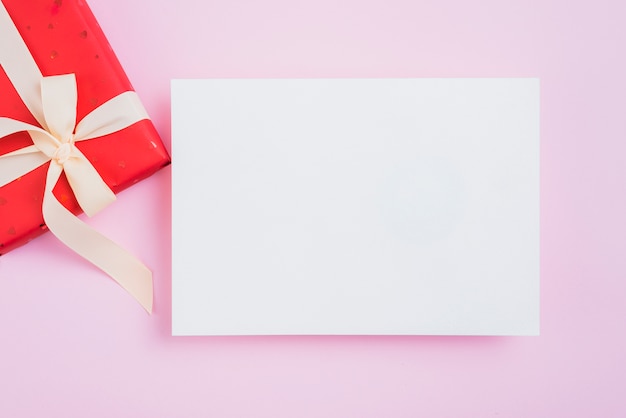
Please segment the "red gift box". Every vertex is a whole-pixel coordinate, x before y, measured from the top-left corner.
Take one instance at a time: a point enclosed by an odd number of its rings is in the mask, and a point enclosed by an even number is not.
[[[80,0],[1,0],[10,18],[43,77],[74,74],[77,93],[76,122],[117,96],[133,90],[130,83],[87,4]],[[170,162],[168,154],[150,119],[143,119],[112,133],[73,144],[93,166],[104,182],[115,193],[149,176]],[[0,188],[0,254],[4,254],[46,231],[42,209],[47,172],[51,162],[47,162]],[[7,62],[0,62],[0,116],[40,126],[20,95],[14,77],[8,77]],[[53,191],[58,201],[75,215],[82,211],[63,172]],[[27,132],[19,132],[0,138],[0,156],[33,145],[33,140]],[[14,47],[6,37],[0,40],[0,48],[6,51]],[[3,163],[0,159],[0,171]]]

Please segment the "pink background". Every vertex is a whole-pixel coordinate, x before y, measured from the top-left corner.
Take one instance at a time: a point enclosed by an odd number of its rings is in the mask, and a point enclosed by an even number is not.
[[[93,10],[165,140],[170,145],[170,78],[236,77],[541,77],[542,90],[542,239],[542,335],[538,337],[365,337],[191,338],[171,337],[169,168],[121,194],[118,202],[89,222],[143,259],[155,272],[155,314],[150,317],[117,285],[67,250],[49,234],[0,259],[0,417],[626,417],[624,352],[626,354],[626,163],[626,58],[626,2],[619,0],[263,0],[89,0]]]

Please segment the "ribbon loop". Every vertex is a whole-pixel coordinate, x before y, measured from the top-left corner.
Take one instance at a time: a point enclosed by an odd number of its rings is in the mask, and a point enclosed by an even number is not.
[[[111,99],[103,104],[86,116],[78,123],[75,133],[75,140],[79,141],[91,139],[107,135],[125,128],[131,124],[144,119],[150,119],[138,96],[133,92],[125,92]]]
[[[76,123],[77,87],[74,73],[73,74],[45,77],[41,80],[41,92],[44,116],[48,127],[48,131],[58,140],[62,143],[68,143],[72,137]]]

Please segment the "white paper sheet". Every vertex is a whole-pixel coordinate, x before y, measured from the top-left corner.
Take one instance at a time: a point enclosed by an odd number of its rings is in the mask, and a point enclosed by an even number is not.
[[[172,81],[173,233],[173,335],[387,335],[537,335],[539,331],[539,80],[530,79],[210,79]]]

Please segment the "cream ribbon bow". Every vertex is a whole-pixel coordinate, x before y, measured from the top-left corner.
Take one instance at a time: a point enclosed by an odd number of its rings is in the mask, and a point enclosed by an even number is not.
[[[103,136],[124,129],[148,116],[136,93],[129,91],[122,93],[98,107],[76,124],[77,86],[74,74],[47,77],[43,77],[4,7],[0,1],[0,40],[4,45],[0,45],[0,62],[14,85],[18,93],[41,127],[6,117],[0,117],[0,138],[19,132],[29,132],[34,145],[0,156],[0,188],[49,161],[42,208],[44,220],[50,231],[66,245],[109,275],[131,294],[148,312],[152,312],[153,296],[152,272],[131,254],[78,219],[59,202],[52,192],[62,172],[64,172],[80,206],[88,216],[92,216],[115,200],[115,196],[88,159],[80,151],[74,143]]]

